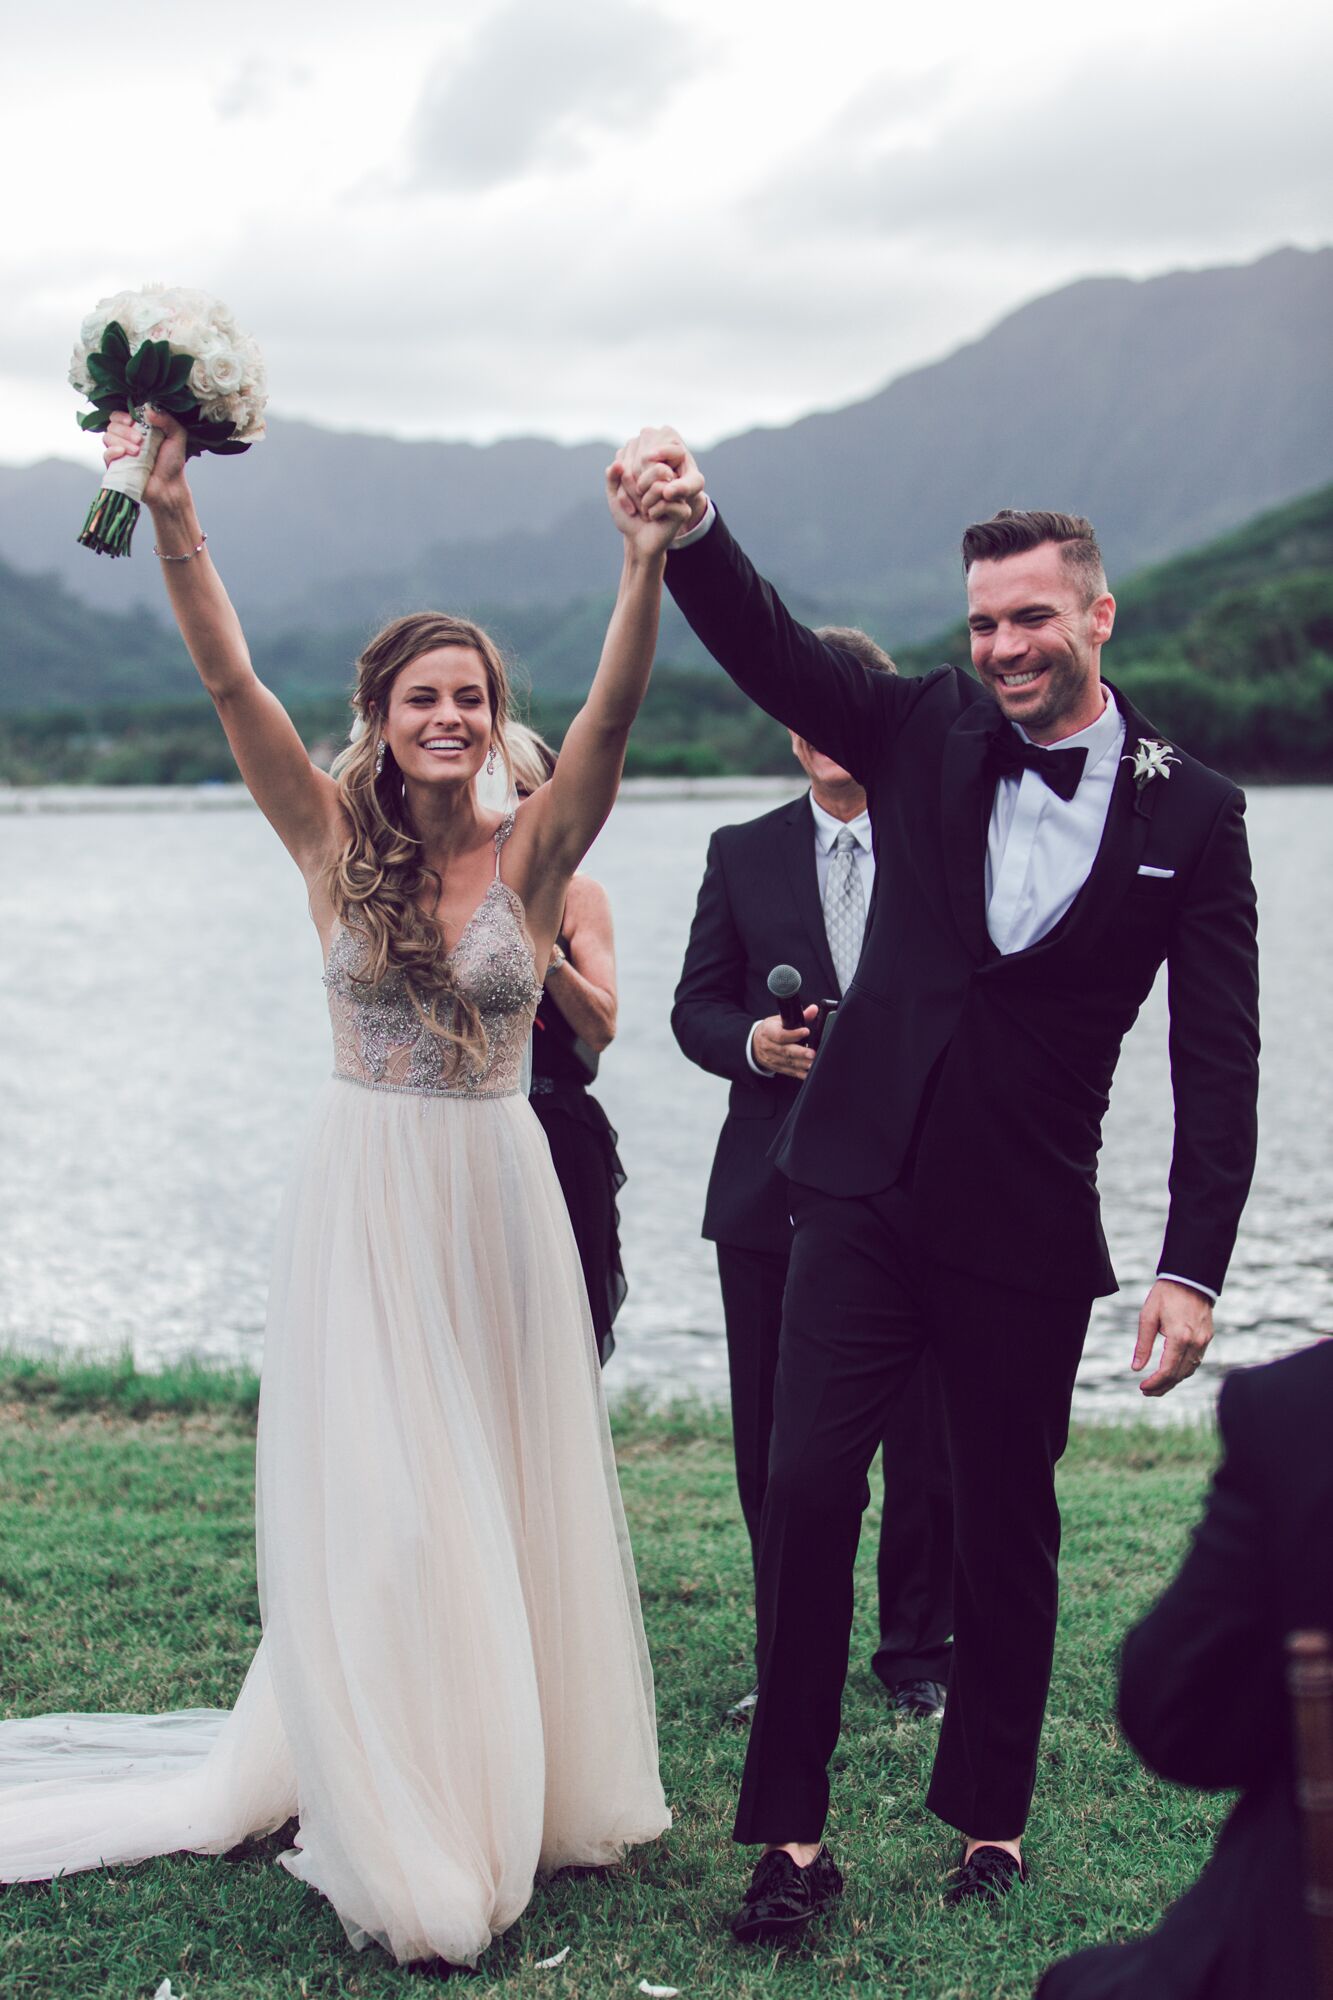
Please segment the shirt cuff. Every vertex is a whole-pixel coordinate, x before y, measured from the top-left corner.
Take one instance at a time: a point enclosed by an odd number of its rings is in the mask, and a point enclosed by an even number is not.
[[[1188,1278],[1171,1272],[1159,1271],[1156,1277],[1187,1286],[1206,1296],[1211,1302],[1216,1303],[1219,1297],[1218,1292],[1193,1278]]]
[[[753,1044],[754,1036],[762,1022],[757,1021],[752,1027],[747,1037],[745,1049],[746,1059],[748,1066],[757,1076],[769,1078],[773,1073],[763,1068],[755,1059],[753,1052]]]
[[[676,538],[669,546],[668,553],[674,553],[702,539],[709,531],[716,517],[716,511],[710,498],[706,497],[705,513],[695,526]]]

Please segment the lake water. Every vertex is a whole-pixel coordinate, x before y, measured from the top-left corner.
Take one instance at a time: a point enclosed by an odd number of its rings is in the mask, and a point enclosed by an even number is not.
[[[309,1100],[331,1065],[318,950],[299,877],[261,818],[251,810],[204,812],[173,805],[169,810],[0,815],[0,1116],[0,1346],[69,1354],[131,1350],[144,1365],[192,1354],[223,1362],[260,1361],[269,1244],[280,1191]],[[1250,794],[1250,827],[1261,906],[1264,1052],[1259,1169],[1219,1317],[1214,1365],[1159,1405],[1144,1405],[1127,1370],[1137,1313],[1161,1241],[1171,1126],[1164,991],[1156,990],[1124,1049],[1107,1128],[1102,1181],[1106,1227],[1124,1290],[1096,1308],[1075,1404],[1081,1414],[1187,1416],[1207,1407],[1223,1368],[1288,1352],[1333,1321],[1333,790],[1258,788]],[[749,789],[737,796],[663,797],[659,790],[623,799],[587,865],[609,888],[616,914],[622,995],[620,1036],[604,1061],[600,1095],[619,1131],[629,1182],[621,1198],[629,1286],[608,1386],[725,1395],[725,1355],[712,1249],[696,1234],[726,1087],[681,1058],[669,1033],[668,1012],[711,829],[771,808],[778,792]]]

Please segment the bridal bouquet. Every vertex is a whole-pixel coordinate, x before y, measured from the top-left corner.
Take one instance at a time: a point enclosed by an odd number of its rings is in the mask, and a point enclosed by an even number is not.
[[[94,405],[77,419],[84,431],[105,432],[113,412],[124,411],[136,416],[145,439],[139,455],[119,458],[108,468],[78,540],[96,552],[128,556],[141,498],[150,477],[162,434],[144,422],[143,410],[149,406],[174,415],[187,431],[187,457],[206,451],[227,454],[242,452],[265,435],[263,415],[267,397],[264,365],[257,344],[240,330],[222,303],[197,290],[153,286],[104,299],[83,322],[68,372],[71,385]]]

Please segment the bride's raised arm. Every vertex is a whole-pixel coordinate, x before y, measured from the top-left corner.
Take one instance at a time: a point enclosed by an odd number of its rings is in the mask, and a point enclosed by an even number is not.
[[[617,597],[594,678],[585,702],[566,731],[554,775],[525,804],[519,816],[527,862],[528,904],[559,896],[609,814],[619,789],[629,734],[647,688],[656,645],[667,548],[689,517],[689,501],[661,505],[652,520],[642,515],[624,492],[614,466],[606,477],[608,504],[623,538],[623,564]]]
[[[143,500],[150,512],[173,613],[202,682],[213,701],[246,786],[309,880],[321,873],[331,842],[339,836],[342,811],[335,782],[313,766],[293,723],[278,699],[255,675],[241,625],[207,549],[185,473],[185,432],[172,416],[153,411],[147,420],[165,435]],[[140,433],[128,415],[113,415],[104,443],[107,462],[140,449]]]

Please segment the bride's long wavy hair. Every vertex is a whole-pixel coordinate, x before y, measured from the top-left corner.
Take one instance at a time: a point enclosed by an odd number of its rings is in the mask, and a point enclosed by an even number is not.
[[[494,746],[510,772],[506,731],[510,700],[509,677],[503,657],[491,637],[472,622],[434,611],[400,616],[376,634],[358,658],[351,704],[362,727],[330,767],[350,823],[347,840],[327,872],[328,895],[339,918],[366,940],[357,982],[374,988],[393,972],[401,972],[412,1003],[425,1025],[447,1045],[450,1074],[465,1060],[480,1062],[485,1058],[486,1036],[478,1011],[455,985],[439,925],[419,905],[428,886],[438,895],[442,886],[437,872],[424,864],[420,840],[413,828],[400,770],[382,733],[393,684],[401,672],[424,653],[443,647],[466,647],[480,657],[487,685]]]

